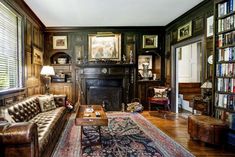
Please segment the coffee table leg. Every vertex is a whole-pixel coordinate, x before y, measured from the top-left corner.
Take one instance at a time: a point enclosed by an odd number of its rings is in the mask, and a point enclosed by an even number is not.
[[[102,127],[98,126],[99,136],[99,141],[101,145],[101,128]]]
[[[81,149],[82,147],[82,138],[83,130],[83,126],[81,126],[81,136],[80,134],[81,138]]]

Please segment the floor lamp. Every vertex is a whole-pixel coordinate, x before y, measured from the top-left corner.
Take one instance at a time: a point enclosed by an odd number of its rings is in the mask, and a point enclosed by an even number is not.
[[[49,94],[49,85],[51,80],[50,76],[55,75],[54,68],[51,66],[43,66],[41,71],[40,74],[45,76],[45,81],[46,79],[45,84],[46,88],[45,89],[45,93],[48,94]]]

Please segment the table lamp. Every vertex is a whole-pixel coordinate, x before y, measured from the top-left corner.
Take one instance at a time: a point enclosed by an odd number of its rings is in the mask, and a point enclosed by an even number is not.
[[[211,83],[208,79],[206,82],[204,82],[202,86],[201,87],[201,88],[207,90],[204,92],[204,96],[207,98],[205,99],[209,99],[209,96],[211,96],[212,82]]]
[[[45,81],[46,79],[45,86],[46,86],[45,90],[46,94],[49,94],[49,85],[51,77],[50,79],[51,74],[52,75],[55,75],[54,68],[51,66],[43,66],[40,73],[41,75],[45,75]]]

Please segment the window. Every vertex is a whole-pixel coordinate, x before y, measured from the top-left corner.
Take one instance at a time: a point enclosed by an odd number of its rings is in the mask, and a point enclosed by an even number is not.
[[[22,71],[22,49],[21,44],[22,46],[21,31],[21,17],[12,10],[8,8],[3,4],[0,1],[0,92],[3,92],[7,90],[13,90],[17,89],[22,88],[22,76],[23,78]]]

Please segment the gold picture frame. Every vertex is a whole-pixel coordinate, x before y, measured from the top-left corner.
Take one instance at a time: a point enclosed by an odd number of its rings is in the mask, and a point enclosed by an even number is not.
[[[158,46],[158,35],[143,35],[143,39],[142,37],[143,41],[143,48],[157,48]]]
[[[53,49],[67,49],[67,36],[53,36]]]
[[[192,21],[189,22],[182,26],[178,28],[178,36],[177,40],[179,41],[187,38],[192,36]]]
[[[106,34],[89,34],[88,37],[89,45],[88,50],[89,48],[88,59],[89,61],[106,60],[120,61],[121,59],[121,34],[105,33]]]
[[[43,65],[43,52],[38,49],[34,47],[33,50],[33,58],[31,59],[33,59],[32,63],[34,64]]]

